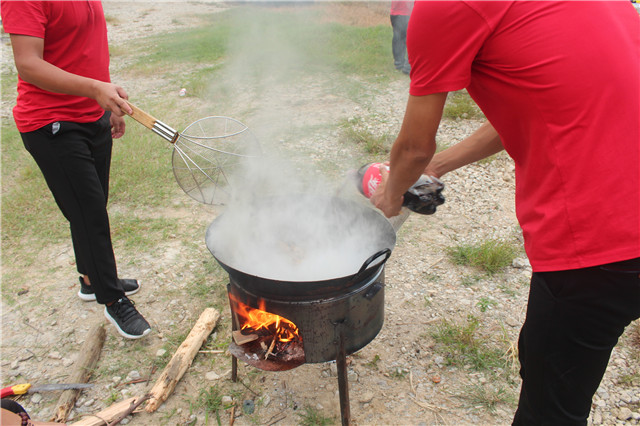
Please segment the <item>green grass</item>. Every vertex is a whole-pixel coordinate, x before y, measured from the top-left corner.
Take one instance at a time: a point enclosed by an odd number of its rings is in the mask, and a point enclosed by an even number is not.
[[[484,115],[480,109],[470,96],[466,90],[462,90],[449,93],[443,113],[443,117],[451,119],[485,119]]]
[[[113,404],[120,399],[122,395],[121,394],[117,389],[112,388],[110,391],[109,395],[104,401],[105,406],[109,406]]]
[[[287,80],[304,75],[331,72],[384,82],[395,74],[390,66],[389,28],[385,26],[369,27],[354,27],[331,23],[322,22],[315,13],[303,9],[282,11],[250,6],[244,6],[235,9],[202,17],[204,24],[195,28],[146,38],[142,44],[139,40],[130,46],[130,55],[136,59],[126,70],[142,76],[153,76],[159,73],[171,76],[178,68],[181,72],[175,77],[183,79],[192,72],[205,68],[216,74],[221,63],[232,64],[234,71],[250,81],[265,78],[265,74]],[[246,21],[251,21],[251,28],[247,29]]]
[[[24,235],[28,235],[41,244],[49,243],[68,235],[68,230],[54,225],[65,220],[56,205],[35,162],[25,149],[19,134],[12,121],[2,126],[2,239],[3,245],[19,244]],[[43,222],[50,225],[43,227]]]
[[[326,46],[331,46],[330,50],[324,53],[326,60],[344,74],[353,74],[361,76],[373,76],[384,81],[394,73],[389,65],[389,31],[387,27],[379,26],[366,28],[352,27],[336,24],[332,24],[321,27],[327,34]]]
[[[362,148],[364,152],[373,156],[379,156],[388,154],[395,139],[395,136],[387,133],[376,136],[370,131],[361,127],[356,119],[354,122],[345,121],[340,124],[342,131],[342,136],[346,143],[354,144]]]
[[[518,252],[518,248],[514,245],[500,240],[488,240],[477,245],[463,244],[447,248],[447,252],[448,256],[453,263],[457,265],[463,265],[476,267],[490,274],[494,274],[511,265]]]
[[[198,298],[206,299],[214,295],[216,300],[221,300],[223,305],[227,299],[227,291],[225,283],[227,274],[212,258],[207,258],[201,262],[196,262],[191,269],[194,275],[190,283],[190,294]]]
[[[128,56],[133,59],[124,71],[129,72],[139,77],[146,76],[151,76],[179,69],[188,73],[193,65],[200,64],[210,65],[220,60],[224,57],[228,45],[230,26],[227,12],[203,18],[207,24],[185,30],[146,37],[124,46],[113,46],[117,53]]]
[[[304,406],[302,413],[296,413],[300,420],[298,424],[301,426],[327,426],[335,424],[334,419],[329,417],[324,416],[319,410],[313,407],[309,406]]]
[[[210,424],[208,421],[209,415],[214,414],[218,425],[221,425],[220,411],[224,411],[228,407],[222,402],[223,396],[218,388],[212,386],[207,389],[201,389],[196,400],[195,406],[204,410],[205,412],[205,424]]]
[[[373,369],[378,370],[378,363],[380,360],[381,359],[379,355],[377,353],[372,360],[364,364],[367,367]]]
[[[120,20],[116,17],[112,16],[108,14],[105,14],[105,21],[110,25],[117,26],[121,24]]]
[[[485,343],[479,333],[479,328],[480,324],[479,319],[469,314],[465,322],[461,323],[450,322],[446,320],[437,325],[435,330],[431,335],[436,343],[435,350],[444,356],[448,365],[463,367],[468,365],[475,370],[480,371],[485,370],[504,369],[506,364],[503,355],[506,351]]]
[[[409,374],[409,370],[405,368],[401,367],[397,367],[390,370],[389,375],[391,378],[400,380],[401,379],[405,379],[408,375]]]
[[[490,298],[485,297],[481,297],[477,303],[476,302],[476,306],[479,308],[481,312],[485,312],[498,304],[497,303],[496,301]]]
[[[129,212],[125,214],[111,214],[111,231],[112,239],[122,245],[126,248],[132,250],[152,251],[156,246],[158,240],[167,240],[171,234],[175,235],[178,228],[176,221],[168,218],[159,218],[155,219],[146,217],[137,217]]]
[[[466,287],[471,287],[481,281],[483,277],[482,275],[466,275],[461,278],[461,284]]]
[[[483,407],[490,412],[495,412],[498,405],[502,404],[510,406],[515,406],[517,402],[517,398],[512,391],[507,388],[499,386],[496,387],[488,384],[483,385],[477,385],[469,386],[466,390],[460,397],[468,401],[469,405],[473,407]]]

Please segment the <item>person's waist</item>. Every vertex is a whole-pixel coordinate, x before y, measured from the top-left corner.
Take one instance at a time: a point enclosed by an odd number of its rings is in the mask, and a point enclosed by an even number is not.
[[[599,268],[604,270],[608,270],[620,272],[640,273],[640,257],[637,258],[600,265]]]

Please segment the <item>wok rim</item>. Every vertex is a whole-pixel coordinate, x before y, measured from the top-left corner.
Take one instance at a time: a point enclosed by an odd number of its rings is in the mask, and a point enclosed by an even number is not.
[[[380,228],[379,233],[384,234],[380,239],[381,244],[372,255],[376,255],[385,250],[390,251],[385,259],[376,259],[363,270],[362,268],[370,258],[364,261],[354,269],[354,273],[341,276],[331,276],[322,279],[306,280],[290,280],[257,275],[246,268],[230,264],[210,242],[214,240],[212,234],[215,227],[225,212],[218,216],[208,225],[205,236],[205,242],[208,249],[214,258],[232,278],[240,277],[242,281],[249,280],[258,282],[269,283],[274,286],[293,285],[297,287],[321,286],[330,286],[338,282],[347,283],[357,276],[362,275],[366,277],[372,275],[372,271],[384,267],[396,244],[396,234],[390,222],[380,213],[372,208],[348,199],[332,196],[325,196],[330,201],[338,201],[358,210],[358,213],[369,215],[374,220],[379,222],[374,225]]]

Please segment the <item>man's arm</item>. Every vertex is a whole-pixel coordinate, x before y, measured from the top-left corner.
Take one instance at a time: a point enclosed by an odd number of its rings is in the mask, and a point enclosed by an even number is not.
[[[382,211],[388,218],[400,213],[403,197],[408,188],[415,183],[430,162],[436,150],[436,135],[446,100],[447,92],[421,96],[410,96],[408,101],[402,126],[398,136],[393,145],[390,156],[390,171],[387,175],[386,170],[381,170],[382,181],[371,198],[371,202]]]
[[[437,177],[440,177],[446,173],[466,165],[477,161],[499,152],[504,149],[500,137],[492,125],[487,121],[471,135],[462,141],[434,155],[432,160],[425,170],[425,174]]]
[[[103,109],[113,112],[116,116],[121,116],[127,113],[131,114],[132,110],[125,101],[128,97],[124,89],[114,84],[76,75],[65,71],[43,60],[44,42],[43,38],[15,34],[11,34],[11,42],[16,66],[18,73],[23,80],[40,88],[52,92],[87,97],[96,100]]]

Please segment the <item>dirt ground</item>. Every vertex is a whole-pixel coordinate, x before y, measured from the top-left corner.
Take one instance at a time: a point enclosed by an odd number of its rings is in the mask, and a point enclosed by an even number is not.
[[[472,166],[446,176],[446,202],[433,217],[411,215],[399,231],[397,244],[386,266],[385,323],[377,338],[348,359],[351,419],[355,425],[505,425],[511,422],[518,394],[517,362],[512,353],[524,316],[531,269],[523,252],[505,272],[492,277],[482,276],[469,268],[453,265],[445,255],[446,248],[456,242],[472,243],[491,238],[521,240],[514,210],[513,162],[504,155],[490,162]],[[218,424],[215,414],[207,414],[198,399],[204,389],[219,388],[227,408],[220,411],[220,423],[274,425],[321,424],[324,417],[339,425],[340,411],[335,363],[306,364],[286,372],[261,372],[240,362],[239,374],[242,384],[230,384],[231,358],[227,352],[217,353],[211,344],[198,356],[169,399],[154,414],[138,413],[122,421],[131,425]],[[155,214],[173,218],[193,230],[192,234],[170,238],[153,254],[140,254],[136,268],[124,264],[122,274],[136,273],[145,284],[135,300],[145,311],[155,331],[143,344],[134,347],[152,362],[136,365],[125,357],[141,358],[113,330],[107,329],[107,341],[98,368],[102,373],[94,388],[84,391],[70,418],[70,423],[124,398],[144,394],[160,374],[149,367],[167,360],[166,342],[177,338],[168,334],[177,324],[188,331],[201,313],[192,311],[190,299],[199,296],[188,286],[190,262],[213,261],[204,247],[199,251],[203,259],[183,259],[183,240],[189,239],[202,246],[203,229],[220,212],[219,208],[178,202]],[[64,381],[72,368],[90,325],[104,320],[99,306],[78,301],[75,295],[72,249],[67,243],[41,248],[42,263],[23,271],[24,281],[39,282],[14,305],[2,300],[2,379],[4,385],[17,381],[46,382]],[[292,94],[273,108],[293,122],[338,121],[343,118],[363,120],[373,133],[399,130],[409,81],[400,76],[388,86],[372,88],[361,103],[306,87],[311,99],[303,102],[295,96],[300,87],[289,88]],[[215,13],[233,5],[203,2],[104,2],[112,46],[160,32],[168,32],[200,23],[201,14]],[[590,424],[640,424],[640,375],[634,330],[630,328],[614,351],[609,369],[595,401]],[[449,364],[431,335],[442,322],[463,323],[470,314],[481,319],[481,333],[488,343],[504,349],[504,359],[513,364],[509,374]],[[315,6],[326,9],[325,19],[351,25],[389,25],[386,2],[330,2]],[[312,163],[341,162],[345,149],[338,141],[338,132],[283,143],[292,151],[302,147]],[[41,393],[19,399],[35,419],[46,420],[52,415],[58,395]],[[481,124],[472,120],[455,120],[442,123],[438,139],[446,144],[461,140]],[[118,63],[112,65],[112,79],[127,88],[132,99],[149,94],[151,83],[136,82],[131,76],[120,75]],[[210,343],[227,339],[230,332],[229,312],[224,311]],[[11,102],[3,97],[2,120],[10,119]],[[3,37],[3,68],[11,59],[10,47]],[[17,268],[6,258],[3,262],[3,274]],[[309,414],[316,412],[323,417],[314,421]]]

